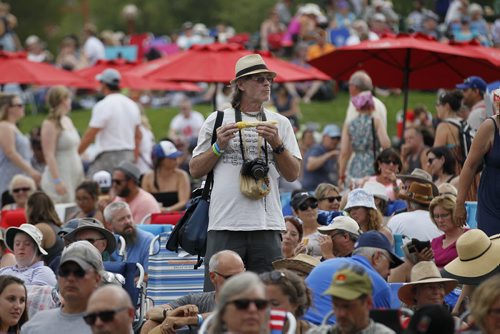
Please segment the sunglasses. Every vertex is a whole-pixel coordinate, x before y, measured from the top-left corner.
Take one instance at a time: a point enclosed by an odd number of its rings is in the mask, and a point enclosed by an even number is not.
[[[273,283],[279,283],[283,278],[287,278],[286,277],[285,273],[278,271],[274,270],[276,271],[262,273],[261,275],[260,275],[263,281],[265,282],[269,281]]]
[[[330,197],[325,197],[318,199],[322,201],[324,200],[328,200],[328,202],[333,203],[335,201],[336,201],[340,202],[342,198],[342,196],[328,196]]]
[[[122,184],[122,183],[126,181],[124,180],[113,179],[112,182],[114,184],[118,185],[118,186]]]
[[[64,278],[69,277],[72,273],[75,278],[81,278],[85,277],[86,273],[86,271],[81,268],[72,269],[65,267],[59,267],[58,272],[58,276]]]
[[[224,275],[216,271],[214,271],[215,274],[225,279],[226,280],[234,276],[235,275],[237,274],[225,275]]]
[[[104,238],[93,238],[79,239],[75,241],[87,241],[93,245],[94,245],[96,241],[102,240],[106,240],[106,238],[102,237]]]
[[[29,187],[22,187],[20,188],[16,188],[12,190],[13,193],[26,192],[32,191],[31,190],[31,188]]]
[[[237,309],[240,310],[247,310],[252,302],[255,305],[258,310],[262,310],[266,309],[269,303],[269,301],[264,299],[238,299],[227,302],[234,304]]]
[[[266,82],[266,81],[272,84],[274,82],[274,78],[271,76],[251,76],[250,79],[259,83],[260,84],[262,84]]]
[[[299,206],[299,210],[304,211],[306,211],[308,208],[315,209],[318,207],[318,203],[315,201],[316,202],[307,203],[303,203],[300,205]]]
[[[381,162],[385,164],[389,164],[398,165],[398,162],[395,160],[386,159],[388,160],[383,159],[385,160],[381,160]]]
[[[88,313],[82,317],[84,320],[88,325],[93,326],[98,318],[100,318],[102,322],[109,322],[113,321],[116,314],[116,313],[121,312],[129,308],[126,307],[121,307],[119,308],[107,311],[103,311],[91,313]]]

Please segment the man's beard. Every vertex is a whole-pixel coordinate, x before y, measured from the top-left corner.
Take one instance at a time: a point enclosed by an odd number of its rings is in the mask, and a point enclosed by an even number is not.
[[[122,235],[124,238],[127,245],[134,245],[137,239],[137,233],[135,228],[134,228],[129,232],[124,232]]]
[[[121,198],[125,198],[128,197],[130,193],[130,189],[127,187],[123,189],[118,193],[118,196],[123,197]]]

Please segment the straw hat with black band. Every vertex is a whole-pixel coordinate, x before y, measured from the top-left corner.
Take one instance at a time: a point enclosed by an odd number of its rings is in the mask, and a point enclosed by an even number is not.
[[[453,278],[458,280],[460,284],[478,285],[487,278],[500,273],[500,234],[489,237],[481,230],[477,229],[471,229],[460,236],[456,242],[456,246],[458,257],[449,263],[443,268],[442,273],[443,277]]]
[[[306,276],[321,262],[318,258],[305,254],[299,254],[292,258],[284,259],[274,261],[272,264],[275,269],[286,269],[294,271],[294,272],[302,274],[302,276]]]
[[[277,74],[274,72],[269,70],[262,57],[258,54],[250,54],[239,59],[235,66],[235,79],[231,80],[231,84],[235,82],[242,77],[260,73],[267,73],[271,74],[274,78]]]
[[[398,291],[398,298],[407,305],[412,306],[416,304],[415,295],[416,297],[416,292],[415,287],[425,284],[434,283],[441,283],[444,285],[445,295],[449,294],[458,284],[457,280],[453,279],[443,278],[434,262],[430,261],[421,261],[414,265],[411,271],[409,283],[405,283]]]
[[[399,194],[399,198],[425,205],[429,205],[433,198],[434,198],[431,184],[416,182],[416,181],[411,183],[409,189],[404,193]]]

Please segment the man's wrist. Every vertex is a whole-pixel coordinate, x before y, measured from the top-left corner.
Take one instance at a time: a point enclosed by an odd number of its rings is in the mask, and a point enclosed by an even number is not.
[[[285,151],[285,147],[283,143],[281,142],[280,144],[276,146],[273,150],[273,153],[278,154],[280,154],[284,152]]]

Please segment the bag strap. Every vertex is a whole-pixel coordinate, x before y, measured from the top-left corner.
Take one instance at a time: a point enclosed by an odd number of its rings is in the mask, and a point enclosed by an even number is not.
[[[211,170],[207,175],[207,177],[202,194],[202,198],[206,199],[207,200],[209,199],[210,193],[213,183],[213,170]],[[222,124],[223,119],[224,115],[224,112],[218,110],[212,134],[211,144],[213,145],[216,141],[217,139],[217,135],[216,131]]]
[[[374,162],[377,158],[377,153],[376,155],[377,150],[376,145],[377,147],[377,140],[375,128],[374,119],[375,118],[371,117],[371,124],[372,136],[373,142],[372,151],[373,149]]]
[[[243,161],[245,162],[246,160],[244,153],[245,150],[244,150],[242,134],[241,129],[239,129],[240,147],[241,152]],[[235,112],[235,120],[236,122],[240,122],[242,121],[242,117],[240,109],[236,109]],[[268,159],[267,144],[267,140],[265,140],[264,143],[264,150],[266,165],[268,165]],[[262,121],[267,121],[266,115],[264,110],[262,110]],[[260,145],[261,144],[257,145],[260,146]]]

